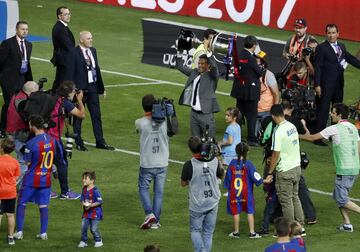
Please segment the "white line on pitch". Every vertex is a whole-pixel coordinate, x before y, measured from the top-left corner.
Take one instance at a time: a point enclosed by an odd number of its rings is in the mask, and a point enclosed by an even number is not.
[[[164,84],[167,84],[175,86],[179,86],[184,87],[184,84],[173,82],[162,80],[155,79],[141,76],[140,75],[136,75],[118,72],[106,70],[101,70],[101,72],[117,75],[129,77],[146,80],[151,81],[158,83],[160,82]],[[50,61],[46,59],[35,57],[31,57],[31,59],[50,63]],[[218,91],[216,91],[216,93],[222,95],[227,96],[231,95],[229,93]]]
[[[127,154],[138,156],[140,156],[140,153],[138,152],[130,151],[123,149],[115,148],[115,151]],[[325,192],[317,189],[309,188],[308,187],[309,191],[322,195],[331,196],[332,196],[332,193],[328,192]],[[177,160],[169,159],[169,162],[172,163],[183,165],[185,162]],[[97,145],[93,144],[95,143],[83,142],[87,145],[95,147]],[[360,199],[356,198],[349,198],[353,201],[355,201],[360,202]]]
[[[155,85],[167,84],[169,83],[159,82],[146,82],[142,83],[131,83],[121,84],[105,85],[106,88],[121,87],[134,86],[138,86]]]

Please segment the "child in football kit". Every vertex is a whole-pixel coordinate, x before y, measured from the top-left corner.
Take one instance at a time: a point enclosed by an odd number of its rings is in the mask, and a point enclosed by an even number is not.
[[[249,148],[246,143],[239,143],[236,147],[236,151],[238,158],[231,161],[227,170],[224,182],[224,187],[228,189],[227,208],[227,212],[233,216],[234,222],[234,231],[229,234],[230,237],[235,238],[239,238],[239,214],[243,211],[247,213],[250,232],[248,236],[250,238],[262,238],[259,234],[254,231],[254,213],[255,211],[254,206],[253,185],[260,186],[263,182],[262,178],[251,161],[246,159]]]
[[[23,239],[23,230],[26,206],[28,202],[32,202],[38,205],[40,214],[40,233],[35,237],[42,240],[47,240],[48,217],[49,212],[48,207],[50,202],[51,182],[51,170],[53,163],[53,158],[55,154],[55,142],[53,138],[44,132],[44,119],[38,115],[31,115],[29,121],[29,128],[35,135],[32,139],[26,142],[24,154],[25,163],[28,165],[28,169],[25,174],[21,187],[18,194],[18,199],[16,213],[16,223],[17,231],[14,235],[14,238],[19,240]]]
[[[88,236],[87,234],[88,228],[90,225],[90,231],[94,237],[95,243],[94,247],[102,247],[103,245],[102,239],[98,227],[99,221],[102,220],[103,216],[102,204],[103,202],[100,192],[95,185],[96,175],[94,171],[88,171],[83,173],[82,179],[84,187],[83,186],[81,197],[82,206],[84,211],[82,217],[81,236],[81,240],[78,246],[79,248],[83,248],[88,246],[87,242],[88,240]]]
[[[302,226],[299,222],[295,221],[290,224],[291,234],[291,242],[297,244],[301,247],[305,249],[306,251],[306,247],[304,239],[302,236],[303,231],[303,227]]]
[[[16,191],[16,180],[20,175],[20,166],[17,160],[9,155],[15,148],[15,145],[13,141],[7,139],[3,139],[0,143],[0,225],[3,214],[5,214],[7,218],[8,224],[8,235],[7,239],[9,245],[14,245],[15,241],[13,235],[15,227],[15,217]]]

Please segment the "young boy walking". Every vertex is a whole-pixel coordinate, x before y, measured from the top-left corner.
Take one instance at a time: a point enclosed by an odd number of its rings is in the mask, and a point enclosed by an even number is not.
[[[97,187],[95,185],[96,175],[94,171],[88,171],[83,173],[82,179],[83,183],[83,187],[81,196],[81,200],[83,207],[84,213],[83,211],[81,230],[81,240],[78,246],[79,248],[83,248],[88,246],[88,237],[87,233],[90,225],[90,231],[94,237],[95,243],[94,248],[103,246],[101,235],[98,226],[99,222],[103,217],[103,213],[102,206],[103,202],[101,194]]]

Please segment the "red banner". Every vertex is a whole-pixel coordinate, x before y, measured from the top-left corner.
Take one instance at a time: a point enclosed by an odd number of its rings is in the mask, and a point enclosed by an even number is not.
[[[279,29],[293,30],[293,25],[296,18],[306,18],[308,25],[308,33],[320,35],[325,35],[325,26],[329,23],[334,23],[338,25],[341,38],[351,40],[360,41],[360,19],[358,16],[360,12],[360,1],[354,0],[253,0],[80,0],[82,1],[131,8],[136,8],[180,15],[201,17],[224,20],[232,22],[252,24]]]

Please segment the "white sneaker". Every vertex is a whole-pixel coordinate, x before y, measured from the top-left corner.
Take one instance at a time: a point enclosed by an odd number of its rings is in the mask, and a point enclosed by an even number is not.
[[[23,238],[23,232],[21,231],[19,231],[15,233],[14,232],[13,237],[17,240],[22,240]]]
[[[96,248],[104,246],[103,245],[102,239],[101,241],[95,242],[94,247]]]
[[[338,228],[339,231],[348,232],[353,232],[353,228],[352,224],[341,224]]]
[[[140,227],[140,229],[149,229],[151,224],[156,222],[156,218],[154,214],[152,213],[150,214],[149,214],[146,216],[144,221]]]
[[[239,232],[236,233],[232,232],[228,235],[228,236],[232,238],[240,238],[240,236]]]
[[[156,223],[151,223],[150,226],[151,229],[159,229],[161,226],[162,225],[158,222],[154,222]]]
[[[37,234],[36,237],[38,239],[44,240],[48,240],[48,238],[47,233],[43,233],[41,234]]]
[[[82,241],[80,241],[80,243],[78,245],[79,248],[84,248],[88,246],[88,244],[86,242]]]

